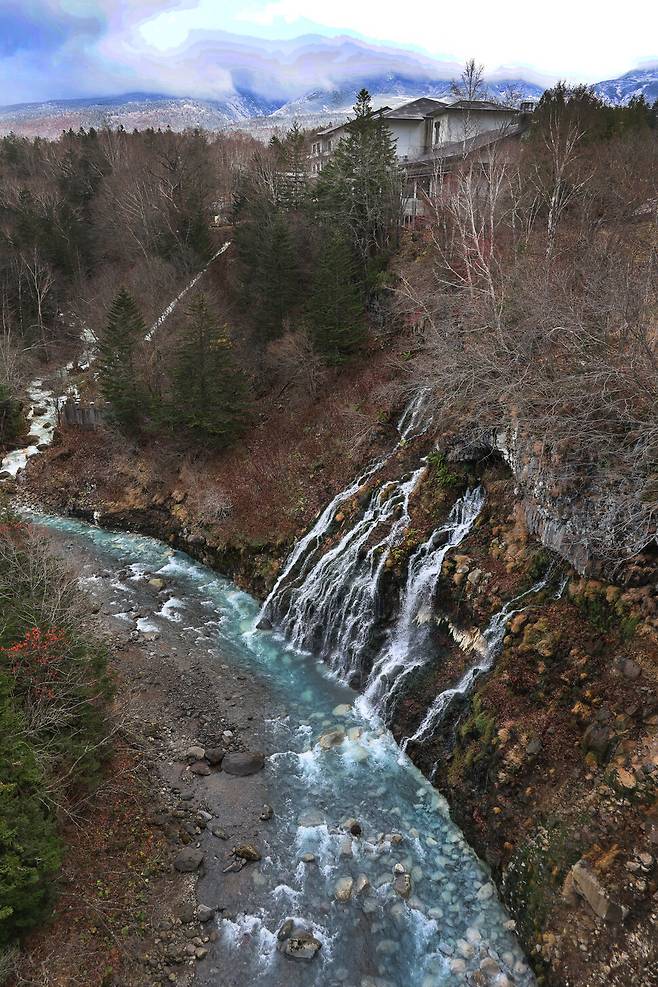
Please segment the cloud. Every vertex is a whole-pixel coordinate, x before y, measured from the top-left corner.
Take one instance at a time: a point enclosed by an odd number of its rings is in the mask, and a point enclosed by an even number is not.
[[[557,0],[539,24],[539,14],[523,0],[506,0],[504,11],[489,2],[474,0],[467,18],[457,5],[437,4],[435,0],[409,0],[406,10],[372,0],[197,0],[0,0],[0,89],[5,103],[84,96],[114,95],[131,91],[219,98],[236,91],[247,91],[276,100],[292,99],[311,89],[340,87],[346,80],[376,78],[391,72],[416,81],[452,78],[458,71],[457,63],[472,55],[487,65],[493,77],[513,76],[546,83],[556,79],[556,73],[573,78],[592,79],[621,73],[639,62],[639,45],[658,34],[647,29],[656,18],[653,2],[644,21],[630,16],[631,8],[644,7],[646,0],[627,0],[627,14],[621,21],[586,15],[585,7],[570,0]],[[247,27],[256,37],[240,34]],[[367,40],[376,31],[380,41]]]

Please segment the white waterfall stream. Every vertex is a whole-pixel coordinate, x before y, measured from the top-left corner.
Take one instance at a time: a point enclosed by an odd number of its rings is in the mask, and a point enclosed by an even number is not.
[[[409,560],[406,583],[402,596],[398,618],[385,646],[375,661],[366,686],[365,699],[386,719],[386,712],[391,710],[402,683],[411,672],[425,663],[429,659],[428,640],[432,619],[432,607],[444,560],[448,552],[462,541],[470,531],[484,504],[484,490],[479,487],[469,491],[456,502],[445,524],[436,529],[425,542],[418,547]]]
[[[335,546],[323,555],[304,576],[303,582],[287,590],[285,609],[280,612],[280,621],[287,637],[296,648],[310,650],[330,660],[332,667],[344,677],[360,672],[362,658],[370,636],[377,623],[380,585],[389,551],[400,543],[409,522],[409,501],[426,467],[422,465],[397,483],[386,483],[373,493],[365,513],[342,537]]]
[[[260,610],[259,621],[272,616],[279,621],[279,603],[280,591],[290,580],[293,574],[298,580],[304,576],[307,567],[304,563],[310,562],[314,553],[328,533],[341,506],[349,502],[367,482],[374,475],[393,457],[403,444],[424,431],[423,425],[425,416],[426,392],[421,389],[405,409],[397,425],[398,440],[393,448],[385,455],[373,463],[346,488],[335,496],[320,514],[304,536],[297,541],[271,591]],[[300,571],[295,570],[302,559]]]
[[[483,635],[485,646],[482,654],[462,676],[457,685],[440,693],[435,699],[415,733],[411,737],[405,738],[401,745],[405,752],[410,743],[421,743],[432,737],[452,703],[458,697],[463,698],[469,694],[477,678],[491,670],[501,647],[508,621],[523,609],[515,609],[515,605],[528,595],[539,592],[547,585],[548,577],[544,577],[530,589],[507,603],[492,618]]]

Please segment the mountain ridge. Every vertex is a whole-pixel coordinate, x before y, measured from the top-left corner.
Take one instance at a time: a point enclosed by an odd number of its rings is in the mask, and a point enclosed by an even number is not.
[[[388,72],[355,77],[343,83],[315,88],[288,100],[266,98],[246,88],[216,99],[209,99],[136,91],[114,96],[82,97],[0,106],[0,133],[14,132],[19,136],[57,138],[64,130],[107,126],[141,130],[151,127],[178,131],[198,127],[211,131],[242,130],[264,139],[297,121],[301,126],[310,129],[343,122],[350,114],[355,94],[360,88],[368,88],[375,106],[396,106],[422,95],[444,98],[450,97],[452,80],[448,78],[428,79],[424,76]],[[593,92],[613,105],[623,105],[635,96],[643,95],[650,103],[658,98],[658,67],[632,70],[616,79],[606,80],[592,85]],[[489,97],[503,100],[511,89],[521,98],[538,100],[544,90],[540,85],[521,78],[488,80],[487,91]]]

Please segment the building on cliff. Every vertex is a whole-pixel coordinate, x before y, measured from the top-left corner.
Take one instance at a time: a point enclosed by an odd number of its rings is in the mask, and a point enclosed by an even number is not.
[[[404,212],[407,222],[423,215],[428,201],[436,197],[438,187],[459,161],[473,157],[486,164],[496,148],[508,149],[527,128],[534,104],[526,101],[517,108],[486,100],[459,100],[449,103],[428,97],[421,97],[393,109],[384,107],[376,111],[386,124],[396,145],[398,158],[407,178]],[[349,132],[351,120],[319,132],[313,142],[309,162],[311,177],[317,177],[331,157],[339,143]]]

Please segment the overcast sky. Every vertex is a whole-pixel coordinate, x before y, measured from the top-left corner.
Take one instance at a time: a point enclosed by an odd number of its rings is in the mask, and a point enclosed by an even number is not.
[[[436,60],[454,65],[473,55],[491,73],[549,82],[559,78],[589,82],[614,77],[643,64],[656,64],[658,57],[658,0],[597,0],[553,0],[547,5],[518,0],[472,0],[468,5],[427,0],[394,3],[389,0],[0,0],[0,103],[142,90],[211,97],[223,95],[239,84],[276,97],[298,95],[308,88],[340,81],[362,62],[369,67],[406,71],[416,60],[424,74],[441,78],[441,66],[431,64]],[[346,35],[360,43],[347,49],[333,39]],[[321,36],[315,40],[294,41],[308,35]],[[414,54],[394,53],[395,47]]]

